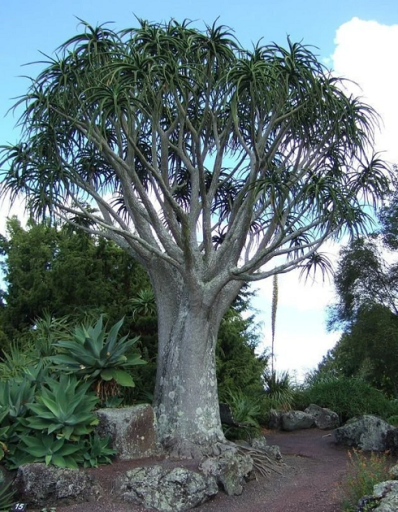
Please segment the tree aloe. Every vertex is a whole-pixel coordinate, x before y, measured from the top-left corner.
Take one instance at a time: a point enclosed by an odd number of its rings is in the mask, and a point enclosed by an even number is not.
[[[75,328],[73,339],[59,341],[53,345],[61,349],[62,353],[52,357],[51,360],[58,366],[58,370],[73,373],[95,382],[95,387],[97,394],[103,401],[117,392],[116,384],[121,386],[134,387],[134,382],[130,374],[127,370],[137,365],[145,364],[138,351],[134,347],[139,338],[135,337],[130,339],[126,336],[118,338],[119,331],[123,323],[123,319],[112,326],[108,333],[103,327],[102,315],[94,327],[81,325]]]
[[[105,26],[93,27],[83,22],[84,32],[66,41],[16,104],[24,107],[20,121],[24,132],[20,144],[3,147],[1,195],[24,193],[33,216],[53,215],[80,226],[91,233],[112,239],[143,265],[151,278],[157,305],[159,342],[155,404],[161,441],[175,453],[189,457],[212,452],[213,445],[224,440],[219,416],[215,364],[215,348],[220,321],[245,281],[257,281],[299,266],[307,270],[325,263],[318,250],[326,240],[363,229],[369,219],[362,206],[377,203],[389,187],[386,165],[371,152],[376,116],[371,107],[345,92],[340,79],[327,71],[308,47],[289,41],[287,47],[257,44],[251,51],[241,47],[229,29],[214,24],[201,31],[191,25],[174,21],[162,24],[139,21],[138,27],[116,32]]]

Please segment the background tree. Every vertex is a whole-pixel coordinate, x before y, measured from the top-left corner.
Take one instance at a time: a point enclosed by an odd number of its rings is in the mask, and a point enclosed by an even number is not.
[[[5,302],[1,317],[4,332],[12,339],[33,326],[38,317],[42,317],[45,311],[58,318],[68,316],[77,322],[82,321],[88,316],[97,316],[104,313],[109,322],[114,323],[122,317],[126,316],[124,328],[134,330],[133,311],[130,300],[144,288],[150,286],[146,273],[142,267],[114,243],[103,238],[97,238],[79,229],[71,231],[68,226],[51,226],[47,223],[37,223],[31,220],[25,230],[15,217],[7,222],[7,233],[0,242],[3,254],[2,270],[6,289],[2,294]],[[151,334],[156,333],[156,323],[152,322]]]
[[[334,277],[334,281],[338,302],[329,309],[329,328],[335,328],[349,326],[357,320],[362,307],[377,304],[383,305],[396,314],[398,313],[396,305],[397,297],[397,281],[398,275],[396,266],[387,264],[380,251],[377,237],[374,235],[370,237],[358,237],[340,250],[339,261]]]
[[[20,120],[23,131],[21,144],[5,148],[1,166],[10,166],[3,175],[2,194],[24,194],[33,215],[53,215],[70,222],[77,216],[88,221],[87,231],[113,240],[144,266],[150,277],[157,304],[159,345],[155,403],[160,441],[176,455],[196,456],[213,451],[214,444],[224,441],[219,415],[215,365],[216,340],[221,320],[244,282],[262,279],[298,267],[323,263],[317,249],[330,237],[338,237],[343,231],[355,232],[367,222],[362,203],[378,201],[388,187],[384,163],[369,154],[375,118],[373,110],[357,98],[345,95],[341,80],[328,74],[308,47],[288,41],[288,48],[257,44],[251,52],[243,48],[225,27],[213,25],[202,32],[185,23],[152,24],[141,20],[138,27],[116,33],[105,26],[93,28],[84,23],[84,32],[64,43],[17,104],[25,108]],[[275,257],[277,265],[266,266]]]
[[[355,239],[341,250],[339,262],[335,277],[335,284],[338,301],[330,310],[329,323],[330,328],[343,328],[343,333],[336,345],[323,360],[319,367],[320,372],[331,372],[336,375],[359,376],[389,395],[396,397],[398,393],[396,378],[398,371],[397,359],[398,349],[398,312],[397,305],[398,277],[398,267],[396,262],[389,263],[384,259],[388,250],[390,260],[398,247],[397,236],[398,200],[395,192],[390,199],[389,204],[381,209],[379,213],[380,225],[378,231],[368,236]]]

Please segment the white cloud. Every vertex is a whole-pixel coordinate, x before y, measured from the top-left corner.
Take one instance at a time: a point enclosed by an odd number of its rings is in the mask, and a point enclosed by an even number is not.
[[[27,218],[25,207],[25,201],[21,198],[11,203],[9,197],[3,197],[0,203],[0,210],[1,214],[0,217],[0,234],[5,234],[6,228],[6,223],[8,217],[17,216],[23,225]]]
[[[343,76],[358,83],[361,89],[353,89],[355,94],[363,96],[366,101],[375,108],[380,115],[382,121],[380,133],[376,134],[377,151],[387,151],[385,157],[394,163],[398,162],[398,105],[397,94],[398,72],[397,54],[398,48],[398,25],[387,26],[374,21],[366,21],[354,18],[348,22],[341,25],[337,31],[335,40],[336,48],[332,56],[333,68],[337,75]]]

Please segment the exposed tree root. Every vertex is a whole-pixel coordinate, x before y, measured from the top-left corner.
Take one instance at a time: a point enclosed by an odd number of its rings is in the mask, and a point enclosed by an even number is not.
[[[273,471],[281,475],[283,474],[280,468],[287,466],[283,462],[271,459],[264,451],[240,445],[235,445],[239,454],[244,455],[249,455],[253,461],[254,470],[256,477],[259,475],[263,477],[269,477]]]

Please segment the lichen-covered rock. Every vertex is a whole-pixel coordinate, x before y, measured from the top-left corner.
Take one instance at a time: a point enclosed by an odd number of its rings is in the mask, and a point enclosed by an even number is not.
[[[364,415],[347,422],[344,426],[337,428],[334,432],[334,437],[336,442],[344,445],[357,447],[365,451],[384,451],[386,448],[386,442],[387,432],[392,428],[389,424],[383,420],[375,416],[369,415]]]
[[[217,483],[222,486],[227,495],[240,495],[243,491],[243,487],[245,480],[253,470],[253,462],[250,456],[237,453],[234,449],[233,450],[225,451],[219,456],[205,459],[200,465],[199,468],[204,474],[213,476],[217,479]]]
[[[187,511],[201,504],[211,497],[217,494],[218,488],[215,477],[207,476],[182,468],[164,468],[159,465],[137,468],[130,470],[118,477],[115,486],[116,491],[125,501],[137,502],[149,508],[164,512],[180,512]]]
[[[19,498],[24,502],[41,506],[55,504],[61,500],[64,504],[68,504],[81,501],[88,501],[99,498],[102,492],[100,485],[90,476],[86,473],[72,469],[64,469],[52,466],[47,466],[42,463],[36,463],[32,464],[27,464],[19,467],[16,478],[13,484],[13,488],[17,491]]]
[[[398,481],[394,480],[390,480],[388,481],[382,482],[375,485],[373,489],[373,496],[380,501],[376,509],[374,509],[378,512],[396,512],[398,509]]]
[[[281,422],[282,430],[288,431],[292,431],[302,429],[307,429],[313,427],[315,423],[313,416],[310,415],[302,411],[288,411],[282,413],[281,418]]]
[[[315,424],[316,427],[323,430],[332,429],[336,429],[339,425],[339,419],[338,414],[331,410],[326,408],[323,408],[315,404],[310,404],[305,410],[304,412],[310,415],[314,418]]]
[[[361,498],[358,503],[355,512],[368,512],[375,509],[379,503],[380,500],[374,496],[370,495],[366,495]]]
[[[150,405],[142,405],[121,409],[112,408],[101,409],[96,412],[99,419],[99,424],[96,428],[97,433],[102,437],[109,435],[111,440],[109,445],[117,451],[117,458],[121,460],[130,460],[141,458],[149,457],[160,453],[160,447],[158,443],[156,431],[156,420],[153,409]]]
[[[398,464],[397,464],[393,466],[389,469],[389,474],[391,478],[391,479],[398,480]]]
[[[261,437],[257,437],[251,440],[251,447],[257,450],[266,450],[268,447],[269,446],[267,442],[266,437],[262,436]]]

